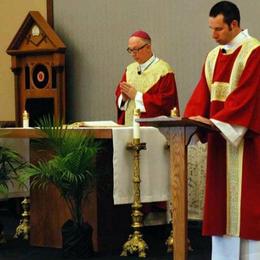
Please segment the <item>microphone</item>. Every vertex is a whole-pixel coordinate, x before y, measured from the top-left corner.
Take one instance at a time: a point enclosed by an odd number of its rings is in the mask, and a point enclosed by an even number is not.
[[[141,75],[142,72],[141,71],[140,65],[137,70],[137,74],[140,75]]]

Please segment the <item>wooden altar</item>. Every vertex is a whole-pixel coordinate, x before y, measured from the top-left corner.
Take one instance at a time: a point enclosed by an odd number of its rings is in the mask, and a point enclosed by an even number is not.
[[[93,242],[95,251],[108,251],[120,248],[125,241],[125,237],[129,234],[131,219],[130,213],[131,213],[130,205],[119,205],[115,206],[113,203],[113,169],[112,158],[113,154],[112,135],[112,128],[92,128],[68,129],[68,131],[82,131],[86,133],[91,133],[97,139],[102,142],[102,152],[97,158],[97,170],[100,177],[97,184],[96,189],[91,195],[85,206],[84,211],[85,220],[88,221],[93,228]],[[31,228],[30,239],[31,246],[62,248],[61,225],[70,217],[68,209],[64,201],[60,196],[56,188],[50,185],[45,191],[41,190],[31,190],[30,193],[31,206],[30,211],[30,224]],[[33,143],[34,139],[43,137],[38,129],[30,128],[0,128],[0,132],[1,138],[20,138],[30,139],[30,161],[34,163],[43,157],[48,158],[50,152],[37,149]],[[6,134],[3,137],[2,133]]]

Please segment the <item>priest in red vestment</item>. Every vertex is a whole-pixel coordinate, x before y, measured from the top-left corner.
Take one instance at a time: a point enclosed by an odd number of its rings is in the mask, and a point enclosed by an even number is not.
[[[158,116],[163,115],[169,116],[171,111],[175,106],[178,110],[178,103],[177,90],[173,71],[169,64],[157,57],[153,54],[150,35],[143,31],[136,31],[129,37],[127,51],[133,58],[135,62],[129,65],[124,72],[121,80],[115,91],[116,97],[116,103],[118,111],[118,124],[132,125],[133,119],[133,113],[135,108],[140,109],[141,114],[141,118]]]
[[[219,45],[209,53],[206,59],[200,79],[185,109],[184,116],[196,120],[213,125],[218,128],[219,132],[210,132],[206,136],[200,133],[200,137],[208,142],[207,172],[205,201],[203,225],[203,234],[213,236],[212,243],[212,260],[221,260],[260,259],[260,125],[260,44],[258,40],[250,36],[248,31],[240,29],[240,16],[238,7],[229,1],[221,1],[211,8],[209,20],[209,26],[212,32],[212,36]]]

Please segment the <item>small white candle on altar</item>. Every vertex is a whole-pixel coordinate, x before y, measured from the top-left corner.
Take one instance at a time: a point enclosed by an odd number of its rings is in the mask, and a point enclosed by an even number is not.
[[[29,126],[29,115],[26,110],[23,112],[23,128],[28,128]]]
[[[137,121],[135,120],[140,118],[140,109],[136,109],[134,110],[133,123],[133,139],[140,139],[140,124],[139,122],[135,122]]]

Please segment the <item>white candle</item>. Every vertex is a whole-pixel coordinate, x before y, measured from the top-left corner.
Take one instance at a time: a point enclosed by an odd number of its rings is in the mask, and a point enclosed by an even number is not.
[[[23,128],[28,128],[29,126],[29,115],[26,110],[23,112]]]
[[[140,111],[139,109],[135,109],[133,119],[133,138],[136,139],[140,139],[140,124],[139,122],[135,122],[137,121],[135,120],[140,118]]]

